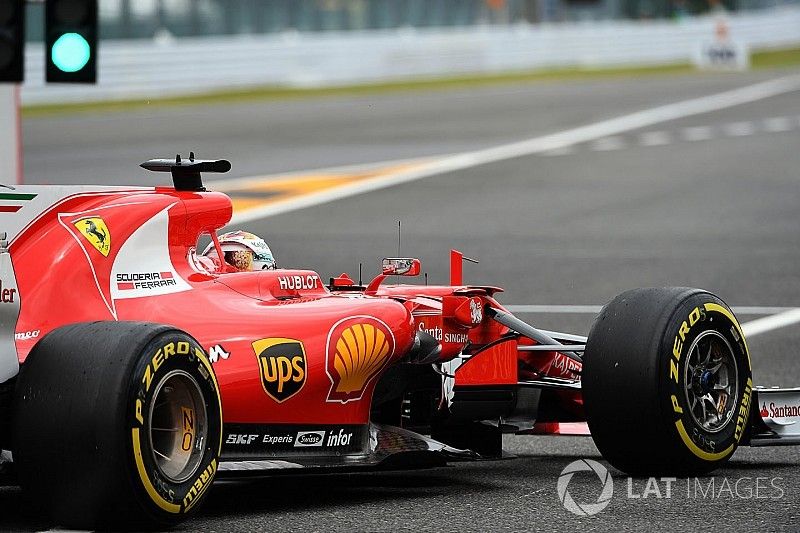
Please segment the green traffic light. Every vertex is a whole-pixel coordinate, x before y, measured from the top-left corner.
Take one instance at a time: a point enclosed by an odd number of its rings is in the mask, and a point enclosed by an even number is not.
[[[88,63],[91,55],[91,49],[89,44],[83,36],[77,33],[65,33],[58,38],[54,43],[51,50],[51,58],[54,65],[62,71],[70,73],[79,71]]]

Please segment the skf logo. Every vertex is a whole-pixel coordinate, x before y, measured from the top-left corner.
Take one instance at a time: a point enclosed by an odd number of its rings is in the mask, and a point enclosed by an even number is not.
[[[256,341],[252,343],[259,365],[263,387],[268,396],[280,403],[297,394],[304,386],[306,379],[306,356],[303,344],[299,340],[284,338],[268,338]]]
[[[89,217],[75,221],[74,225],[78,230],[88,241],[96,249],[105,257],[108,257],[111,245],[111,238],[110,233],[103,219],[99,217]]]
[[[331,381],[331,387],[328,397],[328,401],[344,403],[361,399],[367,386],[383,369],[394,354],[395,342],[392,332],[385,323],[372,317],[358,316],[344,319],[335,324],[328,335],[327,348],[326,370]]]

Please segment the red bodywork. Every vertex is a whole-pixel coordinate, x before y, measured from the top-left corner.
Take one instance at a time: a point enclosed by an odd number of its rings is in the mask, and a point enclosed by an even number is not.
[[[427,332],[442,343],[441,361],[456,357],[467,343],[488,344],[509,332],[507,328],[475,312],[486,303],[502,308],[491,295],[499,289],[461,286],[398,285],[378,288],[372,296],[354,290],[330,292],[316,272],[305,270],[280,270],[240,273],[209,273],[194,255],[199,237],[214,234],[231,220],[232,206],[229,197],[215,192],[178,192],[171,188],[65,193],[37,213],[27,215],[31,222],[13,238],[10,248],[20,294],[21,310],[16,329],[18,356],[22,363],[38,339],[53,329],[69,323],[99,320],[138,320],[170,324],[193,335],[210,354],[221,389],[225,424],[368,424],[372,392],[382,373],[407,354],[419,329]],[[521,368],[534,368],[538,374],[575,378],[573,362],[555,352],[518,352],[517,342],[507,340],[465,362],[456,370],[456,385],[475,387],[518,384]],[[288,356],[285,361],[258,355],[275,346]],[[579,410],[579,395],[565,390],[564,402]]]

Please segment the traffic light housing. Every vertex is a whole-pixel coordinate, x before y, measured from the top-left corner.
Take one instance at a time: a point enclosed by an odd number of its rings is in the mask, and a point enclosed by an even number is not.
[[[22,82],[24,77],[24,26],[25,0],[0,0],[0,82]]]
[[[67,83],[96,83],[96,70],[98,31],[98,0],[46,0],[45,13],[46,77],[46,82]]]

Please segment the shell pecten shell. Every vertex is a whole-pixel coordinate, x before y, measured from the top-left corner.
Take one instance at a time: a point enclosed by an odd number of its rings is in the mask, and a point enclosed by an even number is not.
[[[394,339],[391,333],[383,323],[369,317],[349,319],[333,328],[328,348],[328,369],[332,382],[329,399],[333,400],[346,401],[358,399],[362,396],[367,384],[379,373],[392,356],[394,348]]]

